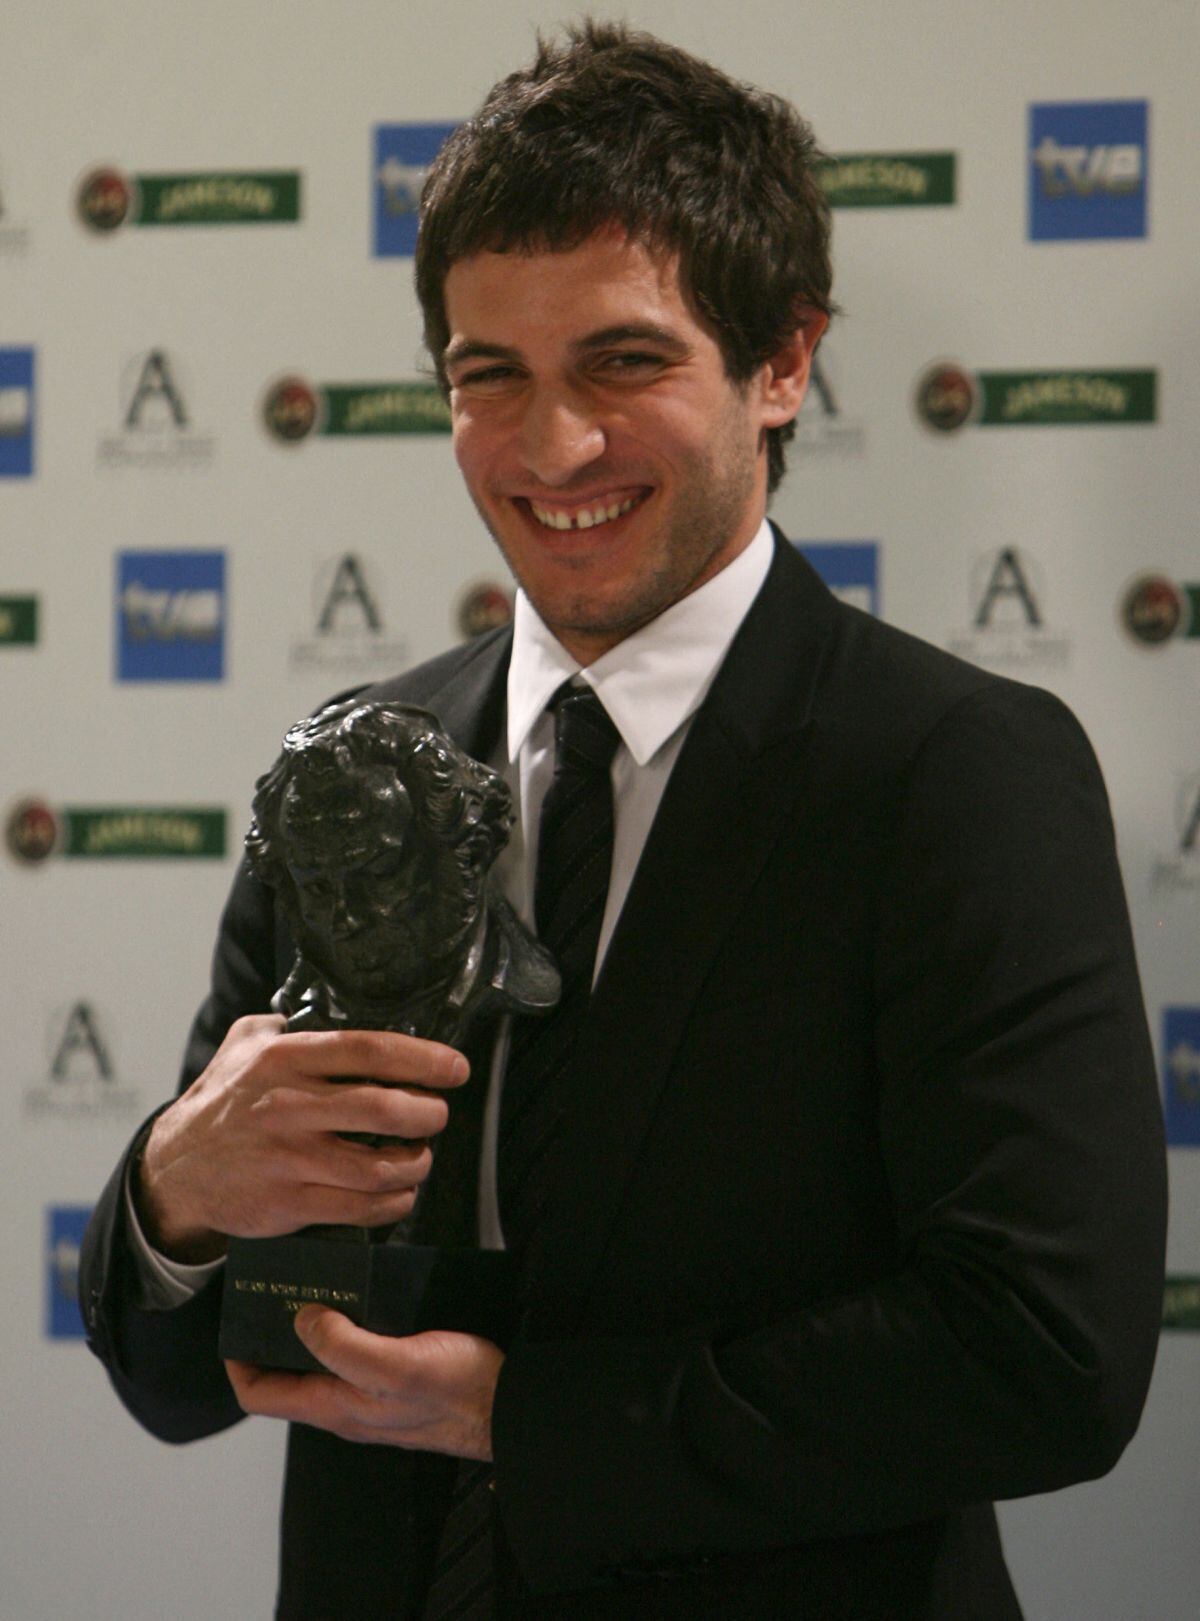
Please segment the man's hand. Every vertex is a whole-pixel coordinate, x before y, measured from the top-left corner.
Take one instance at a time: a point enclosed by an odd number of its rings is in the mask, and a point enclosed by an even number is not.
[[[401,1338],[379,1336],[353,1325],[344,1315],[326,1307],[305,1306],[295,1318],[296,1333],[329,1372],[297,1374],[265,1370],[230,1360],[225,1365],[239,1403],[246,1412],[308,1424],[350,1441],[385,1444],[485,1461],[491,1460],[491,1414],[503,1353],[489,1340],[460,1332],[432,1331]]]
[[[285,1034],[282,1018],[265,1014],[236,1020],[205,1072],[155,1122],[143,1152],[135,1193],[148,1240],[164,1253],[182,1262],[204,1262],[224,1254],[228,1237],[272,1237],[316,1223],[376,1226],[394,1222],[408,1214],[433,1160],[427,1140],[442,1130],[448,1118],[448,1103],[419,1089],[456,1087],[468,1077],[467,1060],[448,1046],[379,1030]],[[347,1131],[407,1139],[375,1147],[343,1139]],[[389,1084],[331,1083],[337,1076],[362,1077]]]

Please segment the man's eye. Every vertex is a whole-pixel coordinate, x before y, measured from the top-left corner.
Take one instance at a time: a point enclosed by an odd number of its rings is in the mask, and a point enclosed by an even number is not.
[[[606,374],[619,376],[641,373],[660,368],[663,363],[661,357],[652,353],[635,351],[614,353],[603,357],[600,362],[600,370]]]
[[[456,390],[475,394],[498,392],[515,379],[518,374],[514,366],[496,365],[463,373],[451,380],[451,387]]]

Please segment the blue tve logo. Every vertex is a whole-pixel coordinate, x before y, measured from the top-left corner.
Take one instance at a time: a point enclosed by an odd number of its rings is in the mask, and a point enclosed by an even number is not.
[[[0,347],[0,477],[27,477],[32,476],[34,464],[34,349],[27,347]]]
[[[219,681],[224,677],[225,609],[225,553],[218,551],[137,552],[119,554],[116,588],[117,676],[122,681]]]
[[[1200,1007],[1176,1007],[1164,1009],[1162,1051],[1164,1095],[1164,1115],[1168,1144],[1200,1147]]]
[[[85,1336],[85,1329],[77,1299],[80,1247],[91,1212],[90,1207],[56,1206],[47,1209],[46,1303],[46,1333],[52,1339],[77,1339]]]
[[[837,597],[873,615],[879,614],[879,544],[873,541],[798,543],[797,548]]]
[[[411,256],[415,251],[420,194],[430,165],[443,143],[457,126],[453,124],[388,124],[376,126],[374,158],[374,255],[379,256]]]
[[[1147,236],[1148,148],[1148,102],[1124,101],[1035,104],[1030,108],[1029,193],[1029,236],[1034,241],[1081,239],[1133,239]]]

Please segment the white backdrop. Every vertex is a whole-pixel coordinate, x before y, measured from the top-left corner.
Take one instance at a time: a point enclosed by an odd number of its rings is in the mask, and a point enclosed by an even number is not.
[[[55,1213],[91,1204],[136,1119],[171,1089],[257,774],[273,759],[283,727],[339,687],[432,654],[457,637],[457,604],[470,582],[504,580],[438,434],[272,439],[260,420],[267,385],[289,373],[320,385],[396,383],[418,377],[419,329],[407,258],[373,254],[376,126],[453,123],[532,48],[532,24],[558,20],[548,0],[209,1],[192,8],[53,0],[0,15],[0,817],[30,797],[48,806],[66,843],[87,837],[80,810],[225,810],[229,853],[199,860],[0,857],[6,1087],[0,1095],[6,1388],[0,1509],[0,1614],[15,1621],[98,1616],[255,1617],[270,1614],[282,1433],[264,1420],[178,1452],[147,1438],[125,1416],[78,1337],[47,1332],[57,1277],[70,1278],[71,1217],[55,1243]],[[876,542],[878,609],[889,621],[1061,692],[1096,742],[1112,793],[1155,1041],[1171,1008],[1182,1136],[1200,1137],[1200,841],[1188,845],[1189,811],[1200,795],[1200,635],[1140,643],[1121,626],[1120,601],[1135,575],[1197,583],[1200,226],[1194,201],[1200,13],[1192,0],[1019,0],[983,9],[943,0],[744,0],[736,7],[632,0],[631,19],[795,100],[832,154],[955,153],[956,201],[945,206],[838,208],[835,290],[846,311],[821,352],[827,396],[813,399],[774,515],[799,542]],[[1194,1507],[1200,1487],[1200,1341],[1193,1332],[1165,1333],[1143,1430],[1108,1480],[1003,1509],[1006,1547],[1030,1621],[1192,1621],[1200,1598]],[[1031,103],[1148,102],[1148,232],[1133,239],[1030,241],[1027,213]],[[946,359],[972,373],[1157,372],[1156,422],[928,428],[913,409],[917,378]],[[127,176],[300,173],[295,221],[88,229],[75,205],[81,178],[106,165]],[[1200,1178],[1193,1149],[1172,1148],[1171,1272],[1200,1275]],[[154,592],[153,564],[122,553],[224,553],[224,584],[207,563],[132,618],[117,615],[118,584]],[[195,822],[127,817],[100,824],[110,841],[192,837]],[[119,679],[123,657],[176,660],[176,679]],[[318,625],[338,569],[364,589]],[[223,679],[181,679],[212,653],[223,628]],[[989,577],[1010,548],[988,625],[977,626]]]

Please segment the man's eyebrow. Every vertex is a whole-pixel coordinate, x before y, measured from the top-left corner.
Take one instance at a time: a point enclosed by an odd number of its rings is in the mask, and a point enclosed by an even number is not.
[[[443,364],[448,367],[468,361],[479,359],[488,359],[519,363],[521,359],[520,351],[513,347],[476,340],[462,339],[452,339],[443,352]]]
[[[582,355],[628,343],[649,343],[674,357],[683,358],[692,351],[690,345],[670,328],[651,322],[635,322],[615,325],[597,330],[573,342],[570,347],[573,354]],[[448,368],[471,361],[483,359],[518,364],[523,363],[522,352],[514,346],[456,337],[450,341],[443,354],[443,365]]]
[[[634,322],[611,326],[589,334],[570,345],[573,351],[580,353],[632,343],[649,343],[680,358],[690,353],[690,345],[671,329],[652,322]]]

